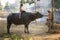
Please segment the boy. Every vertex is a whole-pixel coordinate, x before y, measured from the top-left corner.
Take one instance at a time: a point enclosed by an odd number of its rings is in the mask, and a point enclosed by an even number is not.
[[[23,4],[20,4],[20,15],[23,10],[22,8],[23,6]]]
[[[49,28],[48,33],[52,28],[53,30],[52,24],[52,20],[53,20],[52,16],[53,18],[52,13],[49,9],[48,11],[48,15],[47,24]]]

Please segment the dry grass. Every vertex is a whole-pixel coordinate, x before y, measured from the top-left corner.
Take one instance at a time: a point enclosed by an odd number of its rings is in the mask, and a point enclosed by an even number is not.
[[[54,23],[54,29],[58,30],[60,33],[60,24],[58,23]]]

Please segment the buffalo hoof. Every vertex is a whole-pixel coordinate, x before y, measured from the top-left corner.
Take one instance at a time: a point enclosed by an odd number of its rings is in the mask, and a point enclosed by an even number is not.
[[[28,32],[24,32],[28,34],[30,33]]]
[[[26,33],[29,34],[29,32]]]
[[[12,34],[8,32],[7,34],[11,35]]]
[[[28,33],[26,31],[23,32]]]

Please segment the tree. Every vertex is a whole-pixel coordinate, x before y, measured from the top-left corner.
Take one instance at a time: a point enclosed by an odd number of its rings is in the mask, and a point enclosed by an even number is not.
[[[2,6],[0,1],[0,10],[2,10]]]
[[[60,0],[54,0],[54,7],[59,8],[60,8]]]
[[[23,0],[21,0],[20,3],[24,4],[26,2]]]
[[[34,0],[31,0],[30,3],[30,4],[34,3]]]
[[[7,11],[10,11],[9,6],[9,2],[7,2],[4,9]]]
[[[27,0],[26,2],[30,4],[34,3],[34,0]]]

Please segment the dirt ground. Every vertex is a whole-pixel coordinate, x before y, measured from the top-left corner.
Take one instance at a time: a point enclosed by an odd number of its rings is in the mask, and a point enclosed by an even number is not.
[[[24,31],[24,25],[17,25],[19,26],[12,24],[10,31],[12,34],[16,34],[19,35],[19,38],[21,34],[22,36],[24,38],[20,40],[24,40],[23,39],[26,40],[60,40],[60,33],[55,34],[45,33],[48,31],[48,27],[43,23],[36,23],[38,24],[34,23],[31,23],[29,26],[29,28],[30,34],[25,34]],[[0,20],[0,35],[1,37],[2,33],[4,37],[5,34],[4,33],[6,33],[6,28],[7,22],[3,20]],[[10,40],[10,38],[8,38],[0,37],[0,39],[1,40]],[[27,38],[28,38],[29,39],[27,39]]]

